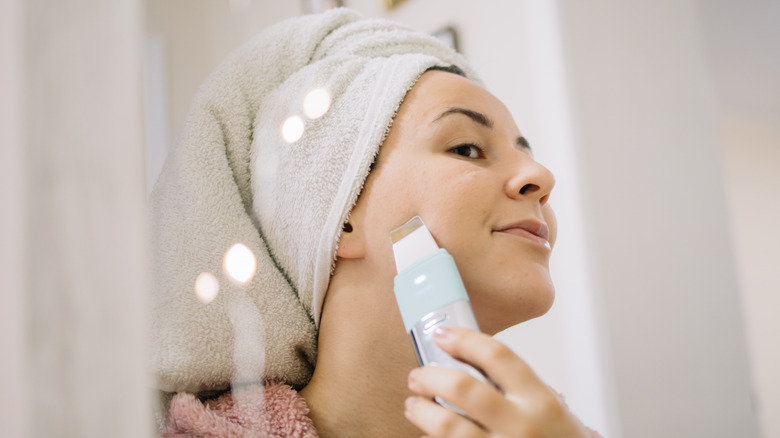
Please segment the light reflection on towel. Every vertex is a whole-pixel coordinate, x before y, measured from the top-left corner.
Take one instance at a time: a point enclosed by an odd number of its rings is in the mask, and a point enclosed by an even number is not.
[[[265,345],[266,341],[265,326],[254,302],[244,291],[238,291],[231,301],[228,308],[228,316],[233,329],[234,347],[234,368],[231,380],[231,388],[237,411],[242,413],[245,418],[261,418],[264,402],[264,394],[262,385],[254,385],[262,382],[265,365]]]
[[[304,112],[309,119],[317,119],[325,115],[330,108],[331,104],[331,98],[330,94],[326,89],[320,88],[315,88],[308,93],[304,99],[303,104],[303,108]]]
[[[323,88],[313,88],[308,92],[303,100],[302,105],[303,112],[308,119],[313,120],[323,117],[329,110],[331,106],[331,95],[329,91]],[[289,117],[282,123],[281,132],[282,138],[289,144],[295,143],[303,136],[305,129],[305,121],[301,116],[296,114]]]
[[[235,243],[226,253],[224,259],[224,268],[229,277],[240,283],[247,283],[255,274],[257,267],[257,261],[255,256],[247,246],[241,243]]]
[[[304,132],[304,123],[302,117],[295,115],[287,118],[284,122],[282,126],[282,136],[287,143],[294,143],[298,141],[302,136]]]
[[[219,283],[216,277],[212,274],[208,272],[202,272],[197,276],[195,283],[195,293],[199,300],[205,304],[209,304],[217,295],[219,291]]]

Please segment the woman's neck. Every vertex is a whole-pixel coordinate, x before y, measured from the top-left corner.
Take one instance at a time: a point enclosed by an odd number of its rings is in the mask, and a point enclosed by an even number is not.
[[[358,436],[387,437],[420,436],[420,432],[403,417],[404,401],[411,393],[407,388],[408,372],[418,364],[395,303],[391,285],[361,282],[346,282],[346,287],[339,287],[345,283],[334,276],[327,295],[320,326],[317,364],[311,382],[300,392],[310,407],[310,415],[321,438]],[[359,289],[355,284],[363,284]]]

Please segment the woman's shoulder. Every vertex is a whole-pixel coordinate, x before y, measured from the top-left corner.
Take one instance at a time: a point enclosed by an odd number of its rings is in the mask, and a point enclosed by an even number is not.
[[[305,400],[291,387],[284,383],[271,383],[249,385],[237,387],[214,398],[201,399],[190,393],[178,393],[171,399],[163,433],[165,437],[200,435],[201,436],[255,436],[313,438],[318,437],[312,422],[308,416],[309,410]]]

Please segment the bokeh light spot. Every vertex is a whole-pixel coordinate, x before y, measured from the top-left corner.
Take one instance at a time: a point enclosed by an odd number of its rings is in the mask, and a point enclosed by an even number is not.
[[[329,92],[321,87],[310,91],[303,100],[303,108],[304,112],[309,119],[316,119],[322,117],[329,109],[331,105],[331,97]]]
[[[282,136],[284,140],[288,143],[293,143],[297,141],[302,137],[304,130],[304,124],[303,119],[299,116],[295,115],[290,117],[285,120],[282,126]]]
[[[198,299],[205,304],[208,304],[216,298],[219,290],[219,284],[217,278],[212,274],[208,272],[202,272],[197,276],[195,283],[195,292]]]
[[[255,256],[249,248],[243,244],[237,243],[232,246],[227,252],[224,258],[224,266],[225,270],[230,277],[241,283],[246,283],[254,276],[257,266],[257,262]]]

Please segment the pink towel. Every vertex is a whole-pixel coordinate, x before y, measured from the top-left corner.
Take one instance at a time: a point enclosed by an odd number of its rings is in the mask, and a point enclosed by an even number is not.
[[[171,400],[163,437],[191,436],[208,437],[273,437],[314,438],[318,437],[311,420],[308,416],[309,409],[304,399],[290,386],[279,383],[271,383],[264,385],[253,385],[237,388],[217,398],[201,402],[194,395],[186,393],[178,393]]]

